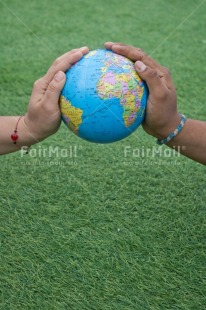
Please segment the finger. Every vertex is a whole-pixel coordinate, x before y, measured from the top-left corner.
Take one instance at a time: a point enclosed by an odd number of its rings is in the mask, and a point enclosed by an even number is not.
[[[105,42],[104,45],[106,49],[111,50],[112,46],[115,44],[121,45],[124,43],[118,42],[113,43],[115,42]]]
[[[168,88],[169,89],[173,91],[175,91],[175,87],[171,77],[171,74],[169,69],[165,67],[162,67],[161,72],[159,70],[159,75],[164,84],[166,84]]]
[[[59,104],[58,106],[59,98],[60,94],[62,89],[64,85],[66,80],[66,76],[64,72],[60,71],[54,76],[54,77],[51,82],[50,82],[46,91],[41,101],[41,103],[44,107],[44,108],[48,113],[53,114],[59,111]]]
[[[89,49],[89,48],[85,46],[85,47],[76,48],[70,51],[65,53],[57,58],[53,63],[54,64],[56,62],[60,62],[69,56],[73,54],[78,51],[81,51],[83,54],[88,53]]]
[[[112,45],[114,45],[114,42],[105,42],[104,45],[105,48],[109,50],[111,49]]]
[[[87,47],[83,47],[83,48],[76,49],[64,54],[65,55],[63,55],[55,60],[52,65],[47,72],[43,79],[44,79],[46,86],[50,83],[54,76],[57,72],[61,71],[65,72],[66,71],[75,63],[83,57],[89,50]]]
[[[106,48],[111,49],[115,52],[129,58],[134,61],[139,60],[143,62],[148,66],[155,69],[163,82],[167,87],[168,89],[172,89],[174,91],[175,88],[171,78],[169,70],[161,65],[151,58],[142,50],[140,48],[136,48],[132,46],[126,45],[122,43],[105,42],[105,46]]]
[[[64,71],[65,72],[67,70],[85,54],[90,50],[86,47],[82,47],[82,48],[72,50],[72,51],[68,52],[56,59],[52,65],[47,72],[46,75],[36,81],[35,81],[32,92],[31,98],[31,102],[35,101],[36,102],[40,101],[45,93],[49,84],[54,77],[55,74],[60,71]]]
[[[147,84],[151,95],[158,100],[159,99],[163,99],[167,96],[168,92],[168,88],[167,87],[163,82],[159,76],[157,71],[154,69],[147,66],[142,62],[141,61],[137,61],[135,64],[135,68],[138,73],[138,74]]]
[[[135,61],[139,60],[143,62],[147,65],[151,67],[156,69],[161,70],[162,66],[153,59],[146,54],[142,49],[138,48],[128,45],[126,45],[122,43],[118,43],[106,42],[105,45],[106,46],[116,53],[126,57],[135,62]]]
[[[34,83],[30,99],[30,102],[35,103],[36,103],[41,100],[41,99],[43,96],[45,92],[45,81],[44,83],[43,78],[39,78],[41,79],[36,80]]]

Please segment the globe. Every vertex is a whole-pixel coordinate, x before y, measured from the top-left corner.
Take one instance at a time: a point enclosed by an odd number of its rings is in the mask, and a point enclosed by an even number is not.
[[[111,143],[122,139],[133,133],[140,125],[144,119],[146,106],[148,95],[148,89],[146,85],[140,78],[135,71],[133,62],[122,56],[107,50],[99,49],[90,52],[74,65],[66,73],[66,81],[60,97],[60,107],[63,121],[73,133],[81,138],[91,142],[100,143]]]

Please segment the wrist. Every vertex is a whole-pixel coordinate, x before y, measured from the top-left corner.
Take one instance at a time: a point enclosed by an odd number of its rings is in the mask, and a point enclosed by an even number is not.
[[[28,127],[25,121],[25,115],[24,115],[19,122],[18,127],[18,131],[19,135],[18,144],[21,146],[28,146],[28,147],[36,143],[40,142],[40,141],[31,131]]]
[[[165,125],[161,126],[158,127],[151,131],[151,135],[157,139],[160,140],[164,139],[170,135],[177,127],[180,123],[181,121],[181,117],[182,117],[180,113],[178,113],[170,119]]]
[[[182,113],[181,118],[181,119],[176,128],[171,132],[170,133],[169,135],[162,139],[157,139],[157,144],[161,145],[163,144],[167,144],[177,136],[182,130],[186,122],[186,118]]]
[[[61,123],[61,119],[59,110],[58,112],[50,116],[45,117],[44,119],[42,115],[40,115],[40,117],[35,116],[31,116],[28,112],[24,117],[24,126],[26,129],[30,137],[34,139],[37,142],[33,142],[35,143],[39,142],[47,138],[57,132],[58,129]]]
[[[24,124],[24,116],[0,116],[0,122],[1,126],[0,135],[0,155],[2,155],[10,153],[17,151],[23,147],[29,147],[33,144],[37,143],[38,141],[28,130]]]

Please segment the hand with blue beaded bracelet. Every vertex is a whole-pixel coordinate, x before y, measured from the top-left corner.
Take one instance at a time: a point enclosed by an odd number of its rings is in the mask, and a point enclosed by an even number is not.
[[[175,149],[184,155],[196,161],[206,165],[206,122],[197,120],[187,119],[178,112],[176,92],[169,70],[158,63],[138,48],[120,43],[106,42],[105,45],[106,48],[126,57],[135,62],[135,68],[139,76],[147,83],[149,90],[149,96],[148,100],[145,120],[142,125],[144,129],[148,134],[153,136],[158,139],[158,144],[165,144],[170,147]]]

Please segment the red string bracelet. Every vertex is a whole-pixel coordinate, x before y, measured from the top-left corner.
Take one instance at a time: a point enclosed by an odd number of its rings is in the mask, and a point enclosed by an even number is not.
[[[23,116],[20,116],[18,120],[13,134],[11,134],[11,138],[14,144],[16,144],[19,137],[17,133],[18,127],[19,122]]]

